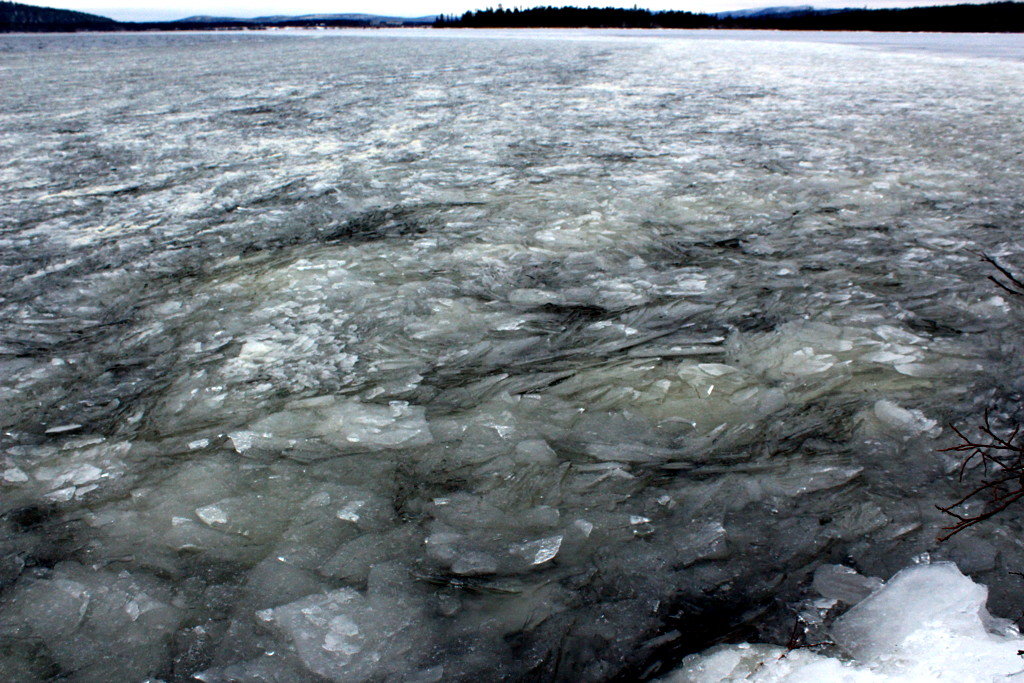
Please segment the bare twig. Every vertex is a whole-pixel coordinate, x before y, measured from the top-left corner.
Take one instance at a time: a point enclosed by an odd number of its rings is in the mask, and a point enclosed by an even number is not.
[[[943,528],[946,533],[939,536],[938,541],[945,541],[963,530],[997,515],[1024,497],[1024,444],[1019,440],[1020,426],[1016,426],[1008,436],[1001,436],[993,429],[987,410],[982,424],[978,427],[981,437],[973,440],[951,424],[951,428],[962,442],[941,451],[967,453],[959,467],[959,479],[964,481],[969,463],[980,458],[982,469],[982,482],[955,502],[947,506],[936,506],[939,510],[955,519],[955,523]],[[954,511],[967,503],[983,499],[985,503],[981,511],[975,514]]]
[[[801,649],[812,649],[835,644],[830,641],[815,642],[811,643],[806,641],[807,633],[802,627],[802,620],[800,616],[797,616],[794,623],[785,651],[778,657],[779,661],[785,658],[792,652]]]

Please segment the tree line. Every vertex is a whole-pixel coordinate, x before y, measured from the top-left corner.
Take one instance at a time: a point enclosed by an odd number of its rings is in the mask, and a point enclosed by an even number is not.
[[[569,28],[583,27],[590,28],[707,28],[717,24],[714,16],[680,11],[654,12],[642,9],[559,7],[548,6],[528,9],[489,9],[467,12],[460,17],[440,15],[433,25],[439,27],[488,28],[525,28],[536,27]]]
[[[679,11],[654,12],[636,8],[555,7],[551,6],[522,9],[486,9],[467,12],[460,16],[440,15],[434,23],[434,27],[447,28],[641,28],[690,29],[709,28],[730,29],[922,31],[939,32],[1024,32],[1024,2],[994,2],[986,4],[968,4],[897,9],[801,10],[740,16],[701,14]]]

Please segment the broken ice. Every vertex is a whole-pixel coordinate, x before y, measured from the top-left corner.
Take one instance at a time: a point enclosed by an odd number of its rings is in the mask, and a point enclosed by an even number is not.
[[[723,649],[732,668],[816,666],[854,676],[909,670],[978,642],[976,672],[999,674],[1013,636],[977,631],[978,589],[950,571],[925,577],[946,595],[927,616],[938,654],[912,648],[915,630],[892,616],[888,595],[917,608],[923,592],[899,575],[877,594],[878,582],[919,557],[953,560],[991,590],[990,611],[1016,617],[1019,587],[1005,569],[1024,566],[1015,534],[979,524],[973,537],[936,548],[937,505],[956,497],[945,424],[1012,423],[1022,387],[1019,303],[990,283],[977,251],[1020,269],[1022,63],[969,57],[982,43],[1019,55],[1019,36],[659,33],[387,31],[1,35],[0,206],[0,678],[15,680],[604,680],[641,678],[674,669],[682,656],[743,630],[756,609],[765,641],[787,643],[794,611],[823,631],[840,610],[859,602],[834,628],[844,650],[786,655],[770,645]]]

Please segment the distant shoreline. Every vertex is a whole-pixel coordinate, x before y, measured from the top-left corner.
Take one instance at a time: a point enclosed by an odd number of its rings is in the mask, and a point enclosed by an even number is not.
[[[540,7],[523,10],[490,9],[464,13],[460,16],[433,15],[414,19],[365,15],[317,15],[260,17],[249,19],[226,17],[188,17],[182,20],[151,22],[123,22],[96,15],[0,1],[0,33],[153,32],[210,31],[261,31],[291,29],[414,28],[507,29],[586,29],[832,31],[907,33],[977,33],[1008,34],[1024,32],[1024,2],[1000,2],[891,9],[815,9],[809,6],[769,8],[755,11],[700,14],[682,11],[652,11],[641,9],[559,7]]]
[[[469,33],[477,31],[566,31],[624,31],[633,32],[656,31],[716,33],[734,33],[739,32],[755,34],[762,33],[794,34],[803,33],[911,34],[953,36],[1014,36],[1024,34],[1024,31],[946,31],[922,29],[893,30],[887,29],[762,29],[724,28],[682,29],[655,27],[647,29],[627,27],[540,27],[443,27],[443,31],[457,31]],[[240,34],[287,33],[293,30],[335,32],[360,31],[422,31],[426,33],[435,33],[437,28],[428,27],[289,27],[285,28],[267,27],[252,29],[235,28],[229,29],[215,29],[192,27],[183,29],[83,29],[40,31],[0,31],[0,36],[37,36],[86,34],[91,35],[203,33],[207,34],[228,33]]]

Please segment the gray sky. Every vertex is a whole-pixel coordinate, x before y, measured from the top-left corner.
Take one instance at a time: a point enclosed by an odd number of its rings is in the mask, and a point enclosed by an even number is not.
[[[364,13],[413,17],[440,13],[459,14],[467,10],[497,6],[497,0],[201,0],[179,0],[170,9],[168,3],[157,0],[20,0],[31,4],[90,12],[122,20],[157,20],[176,19],[197,14],[242,17],[277,14],[293,15],[315,13]],[[503,2],[507,8],[518,6],[523,8],[544,5],[610,6],[615,7],[638,5],[651,10],[683,10],[697,12],[710,12],[768,6],[812,4],[816,7],[900,7],[957,3],[965,0],[779,0],[689,0],[638,2],[634,0],[603,2],[596,0],[538,0],[534,2]]]

